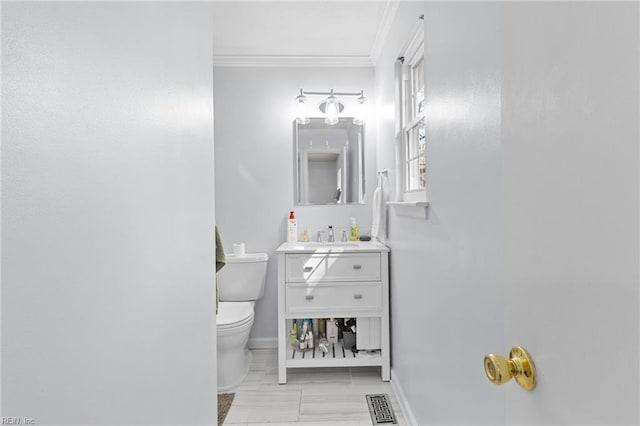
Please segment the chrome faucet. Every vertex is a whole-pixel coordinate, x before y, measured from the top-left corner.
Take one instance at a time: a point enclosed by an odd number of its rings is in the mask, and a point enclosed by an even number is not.
[[[328,242],[335,242],[334,235],[334,231],[332,226],[328,226]]]
[[[322,238],[321,231],[318,231],[317,235],[317,239],[315,240],[319,243],[322,243]]]

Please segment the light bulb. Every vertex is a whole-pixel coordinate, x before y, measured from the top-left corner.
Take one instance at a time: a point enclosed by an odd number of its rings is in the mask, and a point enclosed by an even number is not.
[[[356,109],[354,116],[353,123],[357,125],[363,125],[365,121],[366,115],[366,98],[361,94],[357,100],[358,102],[355,109]]]
[[[327,99],[325,103],[325,114],[326,116],[324,120],[326,124],[333,125],[337,124],[339,121],[338,115],[339,113],[339,104],[337,98],[331,94]]]
[[[311,121],[308,117],[306,103],[305,104],[306,98],[302,93],[302,88],[300,94],[296,98],[296,116],[295,121],[299,124],[307,124]]]

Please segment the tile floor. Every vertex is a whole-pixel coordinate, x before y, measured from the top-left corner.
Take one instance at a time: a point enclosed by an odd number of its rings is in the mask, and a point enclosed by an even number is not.
[[[379,367],[288,369],[287,385],[278,385],[278,373],[277,350],[252,350],[253,360],[249,374],[243,383],[233,391],[237,394],[223,425],[229,426],[252,425],[291,425],[302,424],[306,426],[367,426],[372,425],[365,394],[388,394],[399,425],[406,425],[390,383],[381,381]]]

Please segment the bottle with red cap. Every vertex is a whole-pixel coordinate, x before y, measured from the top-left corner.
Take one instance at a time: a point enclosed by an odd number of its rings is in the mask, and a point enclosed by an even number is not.
[[[290,211],[290,213],[288,223],[287,238],[287,242],[297,242],[297,222],[295,218],[294,211]]]

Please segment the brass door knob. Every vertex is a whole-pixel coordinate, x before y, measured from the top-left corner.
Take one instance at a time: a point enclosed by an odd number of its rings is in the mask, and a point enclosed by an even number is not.
[[[536,385],[536,374],[535,365],[530,355],[526,349],[522,347],[515,347],[510,350],[509,359],[499,355],[491,354],[485,356],[484,361],[484,367],[488,380],[495,384],[500,385],[506,383],[513,377],[520,386],[526,390],[530,391],[534,389]]]

